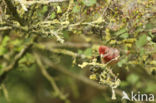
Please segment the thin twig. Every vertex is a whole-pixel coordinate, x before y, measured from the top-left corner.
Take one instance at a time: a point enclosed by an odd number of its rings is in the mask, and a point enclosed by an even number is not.
[[[24,11],[28,11],[28,10],[24,4],[23,5],[23,0],[18,0]]]
[[[4,0],[7,6],[7,7],[9,10],[11,14],[14,18],[14,19],[20,23],[22,25],[24,25],[24,21],[23,18],[20,17],[17,11],[15,6],[13,5],[12,1],[8,0]]]
[[[45,57],[42,56],[42,59],[46,65],[47,65],[58,71],[71,77],[81,81],[94,87],[105,90],[107,88],[104,86],[102,86],[93,81],[88,79],[89,78],[84,77],[84,76],[69,72],[67,69],[61,66],[56,65],[51,62],[50,60]]]
[[[91,80],[84,76],[74,73],[69,71],[64,67],[57,65],[53,63],[46,57],[43,57],[42,55],[42,59],[45,64],[54,69],[60,72],[73,78],[74,79],[78,80],[84,83],[93,87],[101,90],[105,90],[109,89],[109,88],[103,85],[101,85],[96,82]],[[115,90],[118,95],[122,96],[122,94],[121,90],[117,89]]]
[[[64,49],[52,48],[54,46],[50,45],[52,46],[46,46],[41,43],[40,44],[36,44],[36,47],[42,49],[46,49],[54,53],[62,54],[74,57],[88,58],[90,59],[92,57],[88,56],[82,54],[79,54],[69,50]]]
[[[0,76],[0,81],[1,79],[0,84],[1,84],[5,78],[5,77],[8,73],[9,72],[12,70],[13,70],[13,69],[21,58],[23,57],[28,49],[32,47],[33,43],[37,37],[38,36],[34,36],[32,39],[32,41],[28,44],[16,55],[15,56],[14,61],[10,62],[12,63],[7,66],[8,67],[2,68],[1,74],[2,73]]]
[[[68,42],[64,42],[63,44],[52,42],[54,41],[49,41],[47,42],[43,42],[36,44],[38,45],[42,45],[49,48],[58,47],[62,47],[75,48],[88,48],[92,46],[88,43],[80,43]]]
[[[14,68],[14,67],[20,59],[21,58],[23,57],[26,52],[32,45],[32,42],[31,44],[24,46],[26,47],[22,49],[15,57],[14,61],[7,67],[3,69],[3,72],[7,72]]]
[[[8,26],[4,26],[6,27],[0,27],[0,31],[12,29],[12,27]]]
[[[54,3],[67,1],[69,0],[40,0],[38,1],[24,1],[26,2],[23,1],[24,4],[28,5],[39,4],[43,4]]]
[[[1,87],[3,91],[5,97],[8,103],[10,103],[9,97],[7,89],[3,83],[1,86]]]
[[[41,58],[37,55],[39,54],[34,53],[36,60],[36,61],[40,68],[41,72],[46,79],[50,82],[57,96],[59,96],[60,99],[65,100],[67,99],[66,95],[63,94],[57,86],[53,77],[51,76],[50,75],[46,70],[46,69],[43,65],[41,61]]]

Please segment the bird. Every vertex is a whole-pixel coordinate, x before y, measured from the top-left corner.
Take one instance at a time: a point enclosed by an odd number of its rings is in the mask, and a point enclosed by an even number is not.
[[[102,63],[105,64],[107,63],[112,64],[116,64],[118,61],[120,56],[120,52],[117,48],[113,48],[106,46],[100,46],[99,49],[99,53],[101,60]]]

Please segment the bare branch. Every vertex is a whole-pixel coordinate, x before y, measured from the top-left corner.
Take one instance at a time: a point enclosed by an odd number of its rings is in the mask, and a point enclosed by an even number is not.
[[[24,4],[27,5],[40,4],[44,4],[53,3],[60,2],[69,1],[67,0],[41,0],[37,1],[23,1]]]
[[[96,82],[91,80],[84,76],[74,73],[69,71],[64,67],[57,65],[56,65],[50,61],[50,60],[45,57],[41,56],[44,63],[50,67],[62,73],[71,77],[84,83],[98,89],[102,90],[111,89],[103,85],[101,85]],[[122,94],[122,93],[119,89],[115,89],[116,93],[121,96]]]
[[[13,69],[21,58],[23,57],[28,49],[32,47],[33,43],[37,37],[38,36],[34,36],[32,39],[32,42],[31,42],[24,47],[17,55],[15,55],[14,61],[11,62],[11,64],[4,68],[2,68],[2,71],[0,72],[2,72],[0,76],[0,81],[1,79],[0,84],[1,84],[5,78],[5,77],[8,73],[9,72],[12,70],[13,70]]]
[[[7,29],[12,29],[12,27],[8,26],[4,26],[6,27],[0,27],[0,31],[9,30]]]
[[[7,6],[7,7],[9,10],[11,14],[15,19],[17,21],[22,25],[24,25],[23,19],[20,17],[16,9],[16,7],[14,7],[14,6],[10,0],[4,0]]]
[[[41,61],[41,58],[37,55],[39,54],[34,53],[36,60],[36,61],[40,68],[41,72],[46,79],[50,82],[57,96],[59,96],[59,98],[63,100],[67,100],[67,96],[63,94],[57,86],[53,77],[51,76],[50,75],[46,70],[46,69],[43,65]]]
[[[10,103],[8,92],[8,91],[4,84],[2,84],[1,87],[3,91],[5,97],[8,103]]]

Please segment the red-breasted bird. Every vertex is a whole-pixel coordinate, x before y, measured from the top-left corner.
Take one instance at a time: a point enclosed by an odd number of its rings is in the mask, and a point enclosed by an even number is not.
[[[110,64],[113,64],[118,62],[120,55],[120,53],[118,49],[105,46],[100,46],[99,49],[99,53],[101,60],[101,62],[105,64],[106,63],[110,62]]]

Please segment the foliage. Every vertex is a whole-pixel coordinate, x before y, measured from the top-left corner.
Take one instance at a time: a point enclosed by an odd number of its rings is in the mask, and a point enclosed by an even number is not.
[[[133,91],[151,92],[155,94],[156,88],[155,80],[156,64],[156,43],[154,38],[156,38],[155,32],[156,22],[156,1],[154,0],[95,0],[10,0],[1,0],[0,3],[0,79],[1,90],[0,95],[0,102],[5,103],[9,102],[18,103],[23,103],[27,102],[32,103],[40,103],[44,102],[49,103],[52,101],[56,103],[63,103],[61,102],[70,103],[70,102],[77,103],[93,103],[112,102],[111,97],[120,101],[122,90],[130,91],[135,90]],[[120,49],[121,54],[119,62],[113,66],[109,66],[109,63],[105,64],[100,63],[98,58],[98,48],[101,44]],[[107,93],[106,88],[110,88]],[[89,96],[85,96],[81,97],[82,94]],[[81,83],[77,82],[78,79]],[[16,91],[20,91],[17,94]]]

